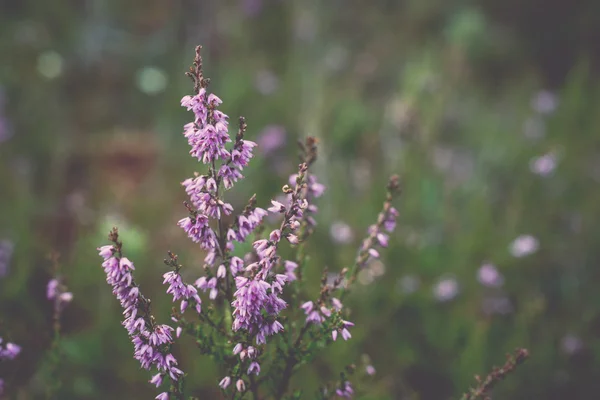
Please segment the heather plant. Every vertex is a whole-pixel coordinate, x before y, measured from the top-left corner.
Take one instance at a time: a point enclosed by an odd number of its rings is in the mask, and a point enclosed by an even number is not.
[[[184,126],[184,135],[191,147],[190,155],[204,165],[205,171],[182,182],[190,201],[184,204],[188,215],[177,223],[192,241],[204,251],[202,275],[192,283],[184,281],[177,255],[169,251],[165,264],[170,270],[163,275],[165,289],[175,303],[169,324],[161,324],[152,312],[150,299],[144,296],[133,275],[134,263],[126,257],[127,246],[120,241],[117,227],[109,233],[110,244],[98,248],[107,280],[124,310],[124,325],[133,343],[134,355],[144,369],[153,371],[150,382],[162,390],[157,399],[184,399],[184,379],[194,379],[185,374],[172,352],[172,344],[182,335],[192,335],[200,354],[211,357],[223,372],[218,384],[228,398],[242,398],[250,392],[254,398],[298,398],[303,391],[290,388],[290,379],[299,366],[309,363],[319,351],[340,339],[349,341],[353,325],[342,301],[369,260],[379,258],[379,250],[388,246],[389,234],[394,230],[398,213],[391,203],[399,190],[399,177],[392,177],[387,187],[387,196],[376,222],[368,228],[353,265],[331,273],[325,269],[319,283],[306,281],[303,272],[310,259],[303,246],[316,229],[317,200],[326,190],[309,168],[317,160],[317,140],[310,137],[300,144],[300,163],[296,172],[282,188],[285,201],[271,200],[271,207],[260,208],[255,194],[242,210],[235,211],[224,195],[243,177],[242,173],[251,160],[256,143],[245,138],[246,122],[241,116],[235,139],[230,138],[228,116],[219,110],[222,100],[209,91],[209,80],[203,75],[201,47],[197,47],[193,65],[187,74],[193,82],[194,94],[183,98],[180,103],[194,114],[194,120]],[[325,399],[337,396],[350,398],[354,392],[351,376],[355,366],[350,366],[341,372],[337,381],[325,383],[316,397]],[[317,298],[309,298],[306,288],[318,284],[320,288]],[[279,254],[282,246],[291,246],[293,256],[286,259]],[[275,227],[268,228],[267,215],[276,216]]]
[[[7,341],[4,337],[0,337],[0,363],[2,363],[13,360],[18,356],[21,351],[21,347],[15,343]],[[5,384],[4,379],[0,376],[0,395],[4,394],[4,388]]]

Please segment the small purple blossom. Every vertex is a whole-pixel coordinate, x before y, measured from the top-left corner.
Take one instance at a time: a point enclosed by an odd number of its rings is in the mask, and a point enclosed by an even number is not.
[[[295,272],[298,267],[297,263],[292,261],[286,260],[284,263],[284,267],[285,269],[288,282],[296,281],[297,280],[297,276]]]
[[[341,327],[338,328],[332,331],[332,337],[334,341],[336,341],[339,333],[341,334],[342,338],[346,341],[351,338],[351,335],[348,329],[349,328],[354,326],[354,323],[347,321],[342,320],[342,322]]]
[[[441,302],[446,302],[452,300],[458,294],[459,290],[459,286],[457,281],[453,278],[447,278],[438,282],[434,287],[434,295],[437,300]]]
[[[264,156],[267,156],[285,145],[286,141],[286,132],[283,126],[276,125],[270,125],[265,127],[257,139],[258,147],[260,149]]]
[[[345,381],[337,390],[336,388],[336,395],[340,397],[349,399],[353,397],[354,392],[352,387],[349,381]]]
[[[258,364],[259,363],[255,361],[251,363],[247,371],[248,376],[249,375],[252,374],[259,375],[260,371],[260,365]]]
[[[566,334],[562,339],[560,345],[562,351],[568,355],[572,355],[577,353],[582,350],[584,346],[581,338],[573,334]]]
[[[231,382],[231,378],[230,376],[226,376],[219,382],[219,386],[224,390],[229,386]]]
[[[149,370],[153,366],[158,369],[159,374],[168,375],[173,382],[177,382],[184,374],[177,366],[177,361],[168,350],[173,339],[171,333],[174,329],[167,325],[159,325],[154,323],[154,319],[147,314],[149,305],[147,300],[143,297],[133,279],[132,273],[135,268],[132,262],[126,258],[121,256],[121,244],[118,240],[118,234],[115,228],[108,237],[116,244],[110,247],[104,246],[98,249],[99,253],[104,260],[102,265],[107,277],[107,282],[113,287],[113,293],[120,302],[124,310],[125,319],[123,323],[134,345],[134,358],[138,360],[143,369]],[[154,375],[150,382],[156,385],[162,378]],[[161,393],[157,398],[168,398],[168,393]],[[167,279],[176,280],[170,275]]]
[[[351,243],[354,239],[354,234],[351,227],[343,221],[337,221],[332,224],[330,228],[330,236],[336,243],[345,244]]]
[[[244,392],[246,390],[245,386],[245,382],[241,379],[239,379],[236,383],[236,388],[238,392]]]
[[[0,362],[14,359],[18,356],[21,351],[21,347],[13,343],[9,342],[5,342],[1,336],[0,338]],[[4,380],[0,378],[0,395],[4,394]]]
[[[479,269],[477,273],[477,278],[480,283],[485,286],[492,287],[498,287],[503,285],[504,281],[503,277],[494,265],[487,263],[482,265]]]
[[[376,371],[376,370],[373,365],[367,365],[365,369],[367,374],[371,376],[375,375]]]
[[[534,173],[543,177],[546,177],[552,174],[555,169],[557,165],[557,158],[556,154],[552,153],[548,153],[546,154],[532,159],[530,163],[530,170]]]
[[[550,114],[554,112],[557,107],[559,102],[557,96],[553,93],[547,90],[541,90],[532,98],[531,103],[532,108],[537,112],[541,114]]]
[[[530,235],[521,235],[514,240],[511,244],[509,248],[510,251],[513,256],[518,258],[527,256],[536,252],[539,246],[539,242],[534,236]]]
[[[180,274],[176,271],[169,271],[163,275],[164,280],[162,284],[168,284],[167,293],[173,295],[173,302],[181,300],[180,307],[180,311],[184,313],[190,301],[194,303],[197,312],[201,314],[201,304],[202,302],[194,286],[184,283]]]
[[[55,312],[59,313],[63,309],[65,305],[71,302],[73,298],[73,294],[66,291],[66,287],[56,278],[52,278],[48,283],[46,292],[48,301],[49,300],[55,301]]]
[[[21,347],[13,343],[9,342],[4,342],[2,338],[0,338],[0,360],[12,360],[16,358],[21,351]]]

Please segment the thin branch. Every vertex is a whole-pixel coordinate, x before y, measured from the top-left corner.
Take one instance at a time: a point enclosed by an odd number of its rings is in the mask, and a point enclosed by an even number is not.
[[[517,348],[513,354],[507,354],[507,362],[500,368],[494,367],[490,373],[483,379],[476,375],[475,378],[479,384],[476,387],[471,389],[461,397],[461,400],[474,400],[476,399],[491,400],[490,393],[496,383],[504,379],[509,374],[515,370],[517,366],[523,363],[529,356],[528,350],[523,348]]]

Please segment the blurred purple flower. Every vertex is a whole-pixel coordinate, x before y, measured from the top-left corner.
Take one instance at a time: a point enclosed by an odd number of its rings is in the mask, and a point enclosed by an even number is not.
[[[8,360],[12,360],[17,357],[17,356],[21,351],[21,347],[13,343],[9,342],[4,342],[1,336],[0,338],[0,362]],[[0,378],[0,397],[4,392],[4,380]]]
[[[510,252],[513,256],[518,258],[526,256],[534,253],[538,250],[539,244],[537,239],[531,235],[521,235],[514,240],[509,247]]]
[[[12,242],[8,240],[0,240],[0,278],[1,278],[7,275],[9,267],[9,263],[12,256],[14,246]]]
[[[569,355],[572,355],[580,351],[583,347],[583,343],[580,338],[573,334],[567,334],[562,338],[561,343],[561,347],[562,351]]]
[[[533,109],[537,112],[541,114],[549,114],[555,111],[558,105],[558,99],[556,95],[551,92],[546,90],[542,90],[535,95],[531,101],[531,105]]]
[[[530,163],[530,170],[536,174],[544,177],[549,175],[555,170],[557,163],[557,159],[556,155],[552,153],[549,153],[542,156],[538,157],[532,159]]]
[[[331,225],[330,229],[330,233],[331,237],[336,243],[343,244],[347,244],[352,242],[354,238],[354,234],[352,228],[346,223],[342,221],[336,221]]]
[[[7,342],[3,344],[3,340],[4,339],[0,338],[0,360],[13,360],[20,353],[21,349],[21,347],[13,343]]]
[[[276,150],[284,146],[286,142],[286,132],[284,127],[280,125],[268,125],[260,132],[257,141],[258,145],[258,149],[266,156],[272,153]]]
[[[367,365],[366,368],[366,373],[371,376],[374,375],[375,375],[376,371],[373,365]]]
[[[344,398],[348,398],[348,399],[352,398],[354,392],[350,382],[349,381],[345,381],[336,391],[336,395],[341,397]]]
[[[443,302],[449,301],[456,297],[459,292],[459,287],[458,283],[455,278],[446,278],[439,281],[434,287],[433,292],[435,297],[438,301]]]
[[[504,278],[498,271],[496,267],[492,264],[486,263],[481,266],[478,271],[477,276],[478,280],[482,285],[490,287],[498,287],[502,286],[504,282]]]
[[[65,306],[72,301],[73,297],[72,293],[66,291],[66,285],[62,284],[60,280],[56,278],[52,278],[47,285],[47,299],[54,301],[55,307],[55,312],[60,313]]]

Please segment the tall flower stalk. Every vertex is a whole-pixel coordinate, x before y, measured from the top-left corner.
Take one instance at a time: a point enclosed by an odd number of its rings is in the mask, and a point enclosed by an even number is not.
[[[133,263],[124,256],[116,228],[108,235],[112,244],[99,248],[108,282],[124,310],[124,325],[134,344],[134,355],[144,369],[157,369],[150,382],[160,387],[166,377],[171,381],[170,389],[160,394],[157,399],[183,398],[183,374],[171,352],[171,345],[181,334],[192,335],[201,354],[211,357],[222,369],[222,377],[215,383],[230,398],[242,398],[249,394],[255,399],[268,398],[282,399],[288,392],[292,376],[299,366],[308,362],[322,349],[339,339],[349,340],[354,323],[349,321],[342,301],[359,271],[369,259],[379,257],[379,249],[388,245],[388,233],[393,231],[398,213],[391,205],[399,185],[397,176],[391,179],[383,209],[359,250],[355,264],[339,271],[332,283],[328,278],[328,272],[324,270],[319,297],[311,300],[306,297],[303,271],[309,262],[304,245],[317,227],[317,200],[326,190],[310,170],[317,158],[317,141],[310,137],[300,143],[299,166],[282,189],[284,199],[270,200],[270,206],[259,208],[257,195],[251,197],[244,208],[237,212],[224,195],[241,179],[252,158],[256,143],[246,139],[247,123],[241,116],[234,139],[229,132],[229,117],[221,110],[222,100],[209,90],[209,80],[204,75],[200,46],[197,46],[192,68],[187,72],[193,83],[193,94],[182,97],[181,105],[193,113],[193,120],[184,126],[183,133],[190,147],[189,153],[204,169],[181,183],[190,199],[183,204],[188,214],[177,223],[196,246],[203,250],[202,273],[192,284],[185,282],[178,256],[169,251],[165,263],[169,269],[162,278],[175,305],[171,316],[176,328],[157,324],[151,313],[149,300],[143,296],[133,278]],[[340,375],[341,380],[332,383],[330,395],[348,398],[355,392],[346,370]],[[266,229],[265,218],[269,213],[280,220],[274,228]],[[291,246],[293,257],[285,260],[280,254],[283,246]],[[251,241],[246,254],[240,254],[238,245]]]
[[[140,362],[141,367],[147,370],[156,369],[157,373],[152,378],[150,382],[158,387],[161,386],[165,377],[169,378],[171,382],[170,390],[160,393],[155,399],[162,400],[170,399],[171,395],[176,399],[183,399],[183,372],[177,367],[178,362],[171,353],[172,335],[173,328],[168,325],[157,324],[155,318],[151,313],[150,300],[143,296],[133,277],[134,264],[123,255],[123,244],[119,240],[118,229],[114,228],[109,235],[109,239],[113,244],[99,247],[99,254],[104,260],[102,265],[106,275],[107,283],[112,286],[113,293],[120,302],[125,318],[122,324],[126,329],[134,346],[134,358]]]

